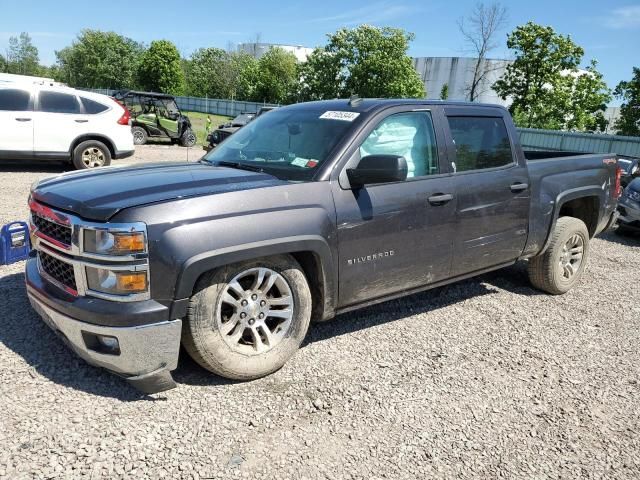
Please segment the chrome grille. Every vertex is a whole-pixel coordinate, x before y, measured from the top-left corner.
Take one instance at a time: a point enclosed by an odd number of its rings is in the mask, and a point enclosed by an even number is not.
[[[40,250],[38,254],[40,265],[43,271],[48,275],[63,285],[77,291],[76,283],[73,265],[60,260]]]
[[[65,245],[71,245],[72,237],[72,231],[71,227],[62,225],[52,221],[47,218],[43,217],[36,213],[32,212],[33,223],[42,234],[52,239]]]

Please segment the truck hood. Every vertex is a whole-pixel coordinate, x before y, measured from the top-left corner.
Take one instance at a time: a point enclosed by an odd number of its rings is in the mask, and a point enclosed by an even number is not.
[[[30,193],[33,199],[48,206],[72,213],[88,220],[107,221],[118,212],[126,208],[176,199],[272,186],[287,183],[267,174],[216,166],[203,163],[162,163],[135,167],[115,167],[77,172],[69,172],[40,181]]]

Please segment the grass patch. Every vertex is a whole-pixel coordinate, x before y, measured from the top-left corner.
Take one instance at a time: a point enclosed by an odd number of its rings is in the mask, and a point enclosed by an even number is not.
[[[190,112],[186,111],[182,113],[188,116],[192,124],[192,129],[196,132],[197,138],[197,143],[204,146],[206,138],[206,117],[209,116],[211,120],[211,130],[216,129],[219,125],[227,122],[231,117],[219,115],[209,114],[198,112]]]

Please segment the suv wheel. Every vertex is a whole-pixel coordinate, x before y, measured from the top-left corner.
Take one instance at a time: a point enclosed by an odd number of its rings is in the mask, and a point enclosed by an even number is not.
[[[142,145],[146,144],[148,139],[148,135],[145,129],[141,127],[137,126],[136,126],[132,128],[133,141],[134,145]]]
[[[188,317],[183,329],[183,344],[193,359],[206,369],[227,378],[245,380],[258,378],[278,370],[298,349],[306,334],[310,322],[312,301],[309,286],[300,266],[291,256],[278,256],[227,266],[208,273],[202,277],[190,302]]]
[[[180,139],[180,144],[185,147],[192,147],[196,144],[197,140],[196,134],[194,133],[192,129],[188,128],[183,134],[181,138]]]
[[[73,151],[72,163],[77,170],[101,167],[110,165],[111,161],[111,155],[109,149],[102,142],[94,140],[89,140],[80,143]]]

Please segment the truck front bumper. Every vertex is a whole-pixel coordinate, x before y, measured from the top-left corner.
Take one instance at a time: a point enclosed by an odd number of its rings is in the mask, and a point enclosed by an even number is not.
[[[135,387],[146,393],[155,393],[171,389],[176,386],[170,372],[177,367],[179,352],[182,323],[180,319],[130,327],[112,327],[95,325],[77,320],[53,309],[40,299],[37,290],[27,285],[27,293],[32,306],[50,328],[55,331],[76,354],[92,365],[104,368],[123,377]]]

